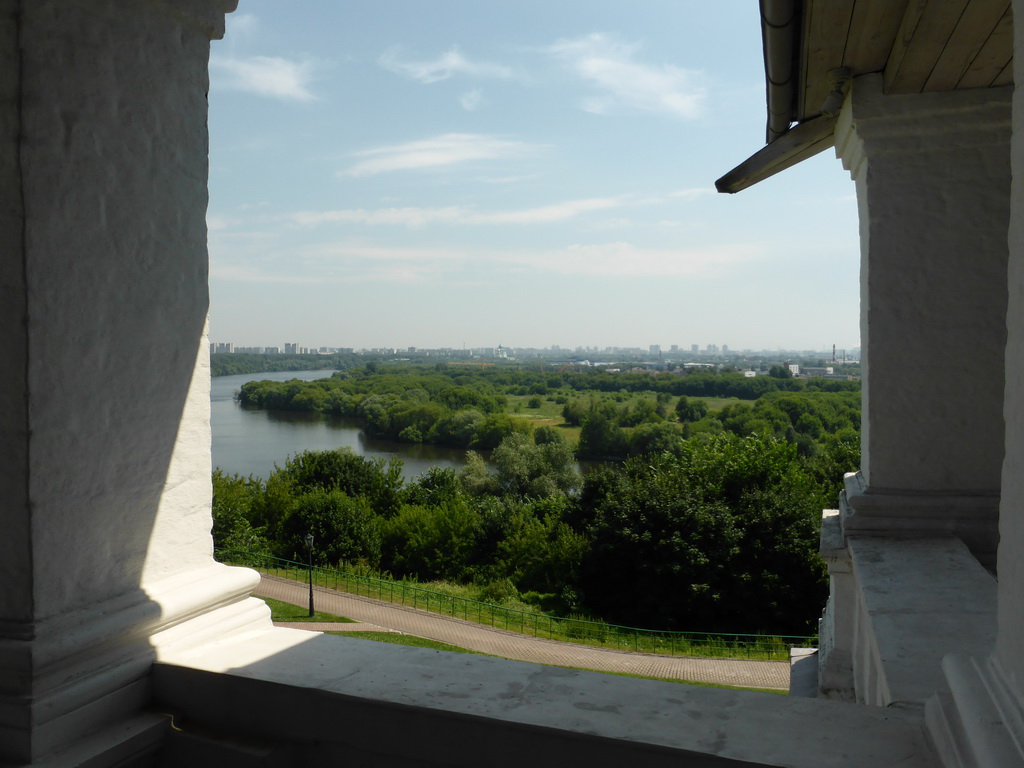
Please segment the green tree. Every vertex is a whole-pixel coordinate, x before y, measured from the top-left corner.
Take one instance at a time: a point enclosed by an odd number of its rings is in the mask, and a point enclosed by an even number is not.
[[[595,410],[589,414],[583,422],[577,452],[579,457],[604,459],[624,457],[627,445],[624,433],[615,421],[602,412]]]
[[[365,497],[353,498],[341,491],[315,488],[300,495],[293,500],[290,512],[281,529],[281,550],[285,558],[304,563],[307,558],[306,536],[309,532],[314,538],[312,554],[315,563],[321,565],[333,565],[363,561],[375,567],[380,563],[381,539],[380,520],[374,513]]]
[[[352,497],[364,496],[378,515],[390,517],[400,506],[403,483],[401,461],[393,458],[386,464],[382,458],[370,459],[354,455],[349,449],[323,451],[307,451],[288,459],[284,469],[278,471],[293,486],[295,495],[316,489],[338,490]]]
[[[487,416],[476,432],[473,446],[484,450],[496,448],[505,438],[514,433],[525,434],[532,432],[532,424],[524,419],[514,418],[504,413],[492,413]]]
[[[543,498],[574,493],[579,488],[580,478],[571,449],[565,442],[548,442],[539,444],[526,435],[515,433],[505,438],[492,454],[492,461],[497,469],[496,478],[499,492],[520,497]]]
[[[397,576],[413,575],[423,580],[443,579],[459,581],[468,571],[475,548],[479,521],[471,508],[461,499],[429,507],[406,505],[385,526],[384,546],[386,567]]]
[[[212,532],[215,547],[253,553],[270,554],[270,546],[264,527],[254,527],[250,519],[254,502],[262,490],[259,481],[252,478],[243,478],[239,475],[227,476],[218,467],[212,474],[213,489],[212,508],[213,527]]]
[[[610,620],[653,627],[704,628],[713,631],[762,631],[793,634],[811,630],[827,591],[823,566],[817,555],[817,531],[825,493],[797,456],[795,447],[776,440],[720,436],[688,441],[677,455],[664,453],[629,459],[614,478],[605,473],[586,478],[580,502],[592,506],[569,517],[592,541],[583,563],[579,592],[586,608]]]
[[[697,399],[689,399],[685,395],[680,397],[676,404],[675,410],[677,417],[680,422],[696,422],[701,420],[707,415],[708,411],[705,401]]]

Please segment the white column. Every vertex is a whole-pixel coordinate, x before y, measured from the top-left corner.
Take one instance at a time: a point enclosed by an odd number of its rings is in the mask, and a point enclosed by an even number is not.
[[[1000,512],[999,579],[999,625],[996,657],[1018,702],[1024,702],[1024,422],[1024,89],[1017,88],[1013,101],[1013,140],[1011,152],[1012,188],[1011,207],[1014,213],[1009,226],[1009,253],[1007,330],[1007,363],[1005,392],[1006,452],[1003,467],[1003,492]],[[1024,24],[1014,24],[1015,57],[1014,62],[1015,83],[1024,82]],[[1024,0],[1014,0],[1013,9],[1016,19],[1024,18]]]
[[[0,557],[0,762],[27,763],[68,748],[83,750],[81,737],[88,734],[97,753],[119,748],[122,757],[152,741],[154,720],[137,716],[147,699],[152,633],[191,620],[247,621],[252,572],[214,564],[210,536],[210,454],[206,226],[208,57],[210,40],[223,35],[223,18],[237,0],[195,0],[155,3],[91,0],[26,0],[8,4],[0,20],[0,354],[0,496],[3,523]]]
[[[1010,88],[892,96],[883,94],[880,74],[857,77],[836,129],[836,150],[857,184],[862,258],[861,321],[864,381],[861,473],[848,481],[842,521],[844,532],[919,536],[950,533],[960,536],[983,562],[993,565],[1003,447],[1002,385],[1004,369],[1007,246],[1004,238],[1009,217]]]
[[[860,219],[863,398],[861,471],[848,476],[839,511],[824,513],[821,549],[831,576],[830,598],[823,625],[818,679],[824,695],[874,702],[886,701],[888,688],[871,682],[905,675],[909,666],[897,656],[881,662],[872,652],[894,637],[873,638],[863,579],[873,578],[869,560],[853,561],[853,537],[930,540],[941,550],[944,536],[959,537],[986,566],[994,568],[1003,446],[1002,383],[1004,375],[1007,246],[1004,236],[1009,219],[1010,88],[894,96],[883,94],[881,75],[857,77],[836,125],[836,151],[855,181]],[[943,636],[930,639],[934,647],[948,642],[950,651],[974,645]],[[972,583],[983,593],[984,578],[974,572]],[[928,675],[939,674],[938,662],[928,665]],[[897,626],[887,633],[898,638],[903,630]],[[977,603],[992,604],[981,593]]]

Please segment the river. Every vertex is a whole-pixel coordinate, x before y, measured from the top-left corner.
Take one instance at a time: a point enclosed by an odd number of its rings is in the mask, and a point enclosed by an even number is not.
[[[349,422],[316,414],[245,409],[234,399],[244,382],[255,380],[283,381],[292,379],[311,380],[329,377],[332,372],[327,370],[311,371],[270,372],[213,377],[211,391],[212,446],[213,464],[229,474],[254,475],[265,478],[273,471],[275,464],[282,467],[288,457],[306,450],[323,450],[346,447],[358,455],[388,459],[394,455],[402,460],[405,479],[417,477],[433,466],[460,468],[464,463],[465,450],[429,445],[401,443],[369,437],[357,426]]]

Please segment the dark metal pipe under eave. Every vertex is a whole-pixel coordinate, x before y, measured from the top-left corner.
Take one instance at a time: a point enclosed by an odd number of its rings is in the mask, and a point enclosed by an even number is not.
[[[760,0],[764,62],[766,77],[767,119],[766,142],[770,143],[786,132],[795,118],[795,106],[799,75],[798,59],[795,42],[799,39],[801,19],[801,0]]]

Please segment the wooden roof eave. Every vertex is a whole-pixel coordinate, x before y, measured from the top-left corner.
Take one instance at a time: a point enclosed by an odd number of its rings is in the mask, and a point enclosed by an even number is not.
[[[801,0],[760,0],[763,51],[765,67],[767,114],[767,145],[715,182],[719,192],[737,193],[832,146],[834,119],[815,117],[793,126],[798,119],[796,106],[799,89],[799,45],[803,21]]]
[[[716,190],[725,193],[736,193],[747,188],[832,147],[834,143],[835,118],[818,116],[793,127],[744,161],[715,182]]]

